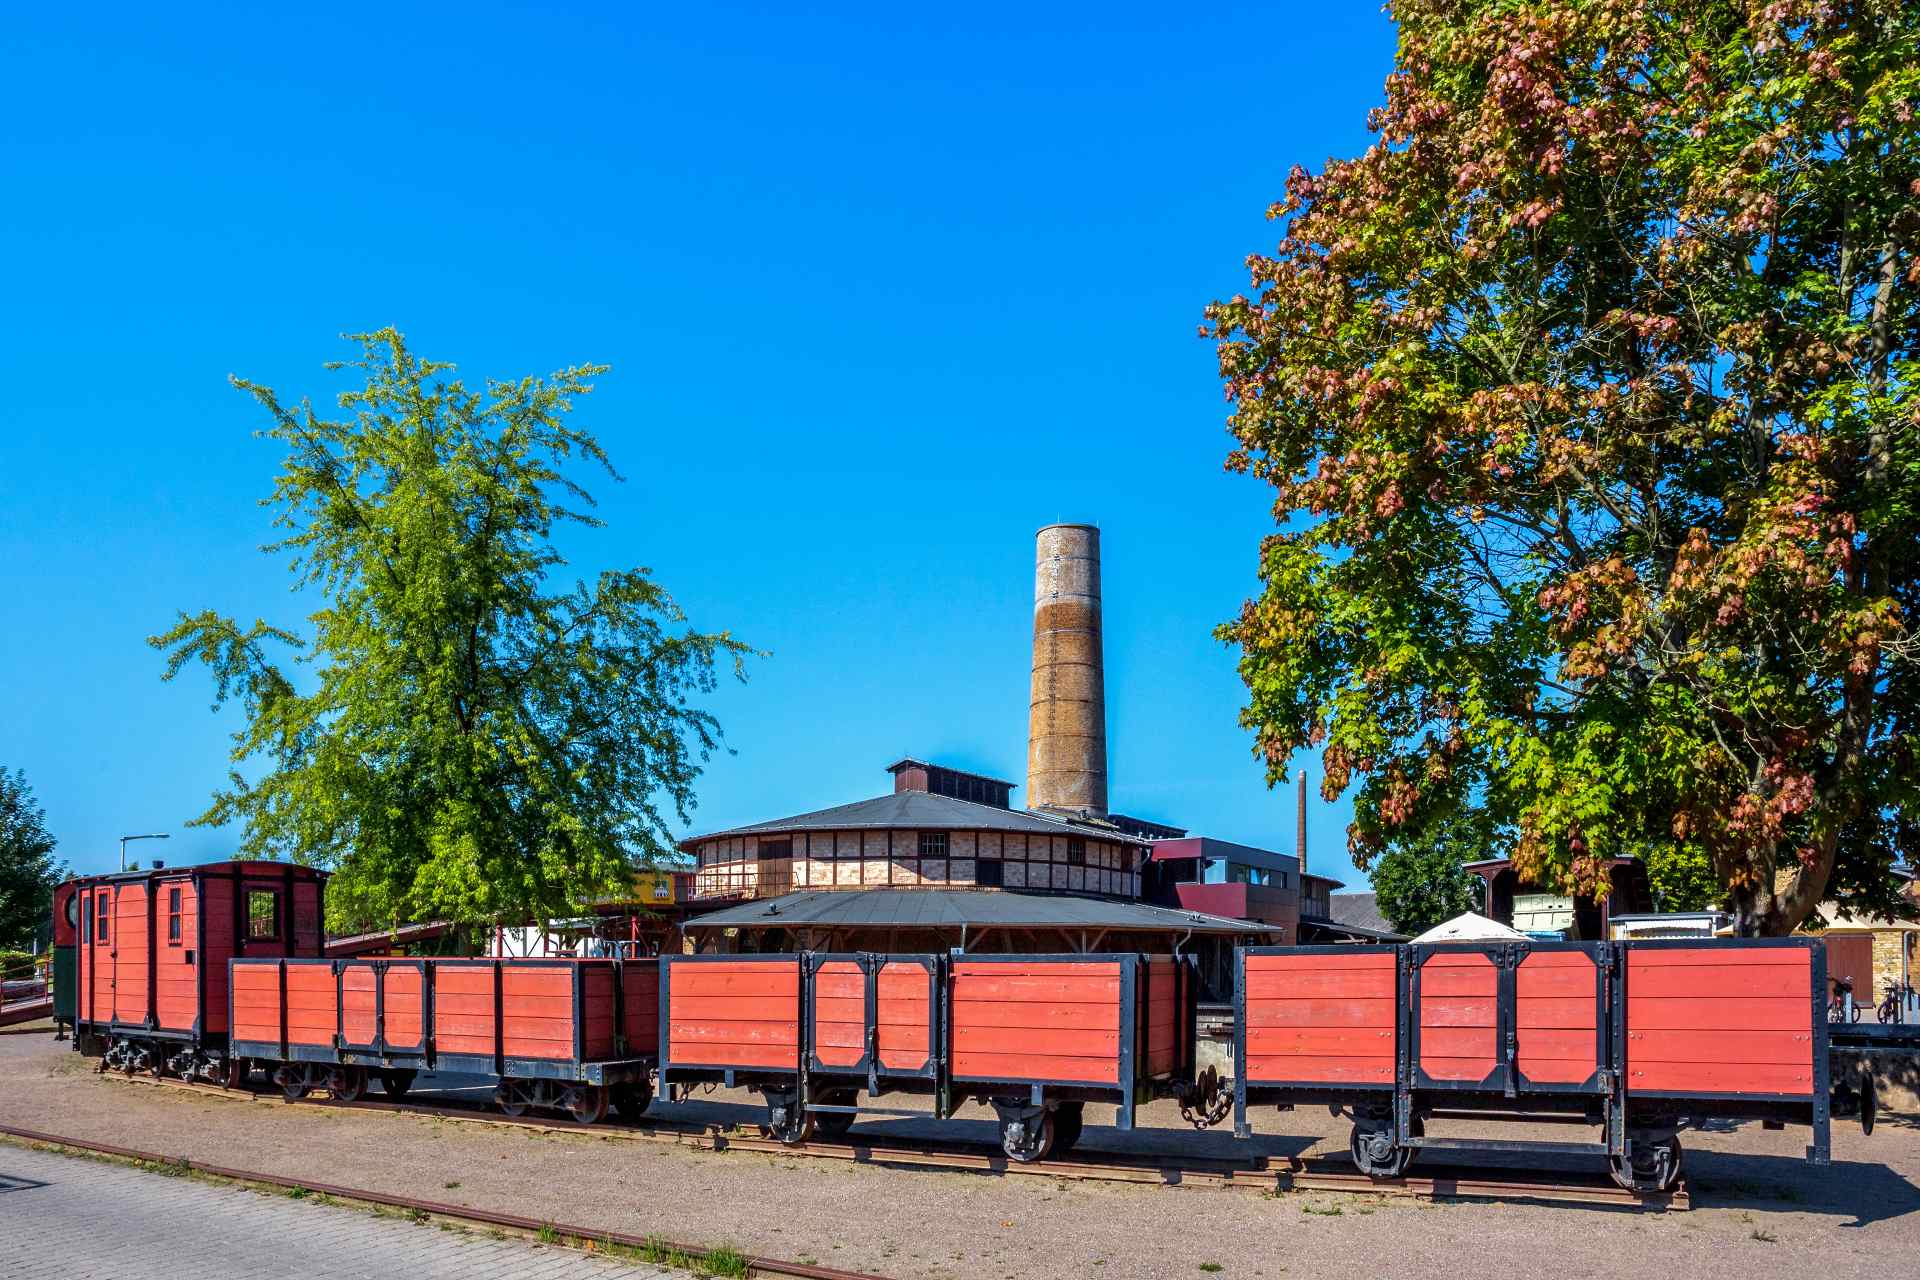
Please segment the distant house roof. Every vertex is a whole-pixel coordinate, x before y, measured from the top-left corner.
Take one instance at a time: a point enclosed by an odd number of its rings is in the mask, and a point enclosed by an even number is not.
[[[841,928],[884,927],[958,930],[961,926],[1082,929],[1246,935],[1266,935],[1274,931],[1269,925],[1188,911],[1067,895],[1030,894],[993,890],[875,889],[870,890],[798,892],[727,908],[687,921],[684,928]]]
[[[1376,893],[1371,892],[1332,893],[1328,898],[1330,918],[1337,923],[1387,933],[1395,933],[1392,924],[1379,912]]]
[[[929,792],[905,791],[834,807],[686,838],[679,846],[686,850],[706,839],[764,833],[897,828],[950,829],[1056,835],[1089,836],[1125,844],[1146,845],[1151,843],[1105,824],[1098,819],[1078,819],[1031,811],[1010,810]]]

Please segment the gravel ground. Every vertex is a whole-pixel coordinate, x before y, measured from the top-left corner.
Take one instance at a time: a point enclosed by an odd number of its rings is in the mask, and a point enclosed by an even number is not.
[[[1756,1124],[1685,1135],[1695,1209],[1675,1214],[1509,1203],[1431,1203],[1386,1196],[1179,1189],[895,1169],[741,1152],[715,1153],[568,1133],[547,1133],[416,1116],[249,1103],[105,1078],[46,1034],[0,1034],[0,1117],[10,1124],[272,1172],[754,1252],[901,1277],[982,1280],[1035,1276],[1161,1277],[1343,1274],[1359,1267],[1455,1280],[1466,1270],[1559,1279],[1632,1273],[1749,1278],[1756,1269],[1815,1271],[1824,1279],[1901,1273],[1920,1251],[1920,1116],[1885,1116],[1871,1139],[1851,1123],[1835,1123],[1833,1166],[1817,1170],[1802,1163],[1806,1131],[1765,1132]],[[1090,1107],[1084,1148],[1232,1156],[1246,1152],[1226,1134],[1183,1131],[1172,1107],[1156,1103],[1133,1136],[1094,1126],[1111,1119]],[[1279,1154],[1343,1150],[1346,1127],[1323,1111],[1277,1114],[1259,1113],[1253,1149]],[[760,1111],[744,1099],[721,1096],[660,1109],[663,1116],[752,1122]],[[914,1120],[862,1122],[856,1133],[909,1137],[927,1128]],[[944,1134],[991,1140],[991,1118],[942,1125]]]

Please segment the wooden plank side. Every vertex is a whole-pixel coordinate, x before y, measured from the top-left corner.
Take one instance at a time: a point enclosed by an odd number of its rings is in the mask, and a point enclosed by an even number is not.
[[[622,967],[624,985],[625,1031],[630,1054],[649,1056],[657,1052],[659,1035],[659,978],[657,962],[627,961]]]
[[[1813,1043],[1816,1033],[1809,948],[1754,946],[1731,941],[1698,948],[1629,948],[1627,966],[1627,1084],[1629,1091],[1810,1096],[1814,1087]]]
[[[1118,1084],[1118,1057],[1103,1060],[1022,1052],[1001,1054],[972,1052],[962,1053],[955,1049],[953,1070],[956,1076],[1015,1082],[1040,1081],[1068,1081],[1104,1084]]]
[[[1810,1000],[1781,998],[1709,999],[1637,996],[1630,989],[1627,1004],[1627,1026],[1643,1030],[1792,1031],[1809,1028],[1812,1016]]]
[[[410,966],[388,968],[385,975],[385,1034],[388,1045],[396,1049],[417,1049],[423,1046],[424,985],[420,971]]]
[[[881,1067],[914,1072],[925,1067],[932,1053],[931,1018],[932,985],[927,970],[920,965],[894,962],[882,965],[876,979],[877,994],[876,1011],[879,1024],[876,1029],[876,1047]]]
[[[1391,994],[1383,998],[1358,998],[1346,1001],[1273,999],[1247,1002],[1245,1017],[1248,1028],[1270,1026],[1328,1026],[1395,1029],[1396,1023],[1396,1001]]]
[[[1255,1054],[1249,1053],[1247,1059],[1248,1083],[1264,1085],[1286,1085],[1298,1083],[1327,1084],[1392,1084],[1394,1077],[1394,1063],[1390,1058],[1383,1060],[1377,1056],[1353,1057],[1338,1057]]]
[[[1810,1066],[1771,1064],[1734,1064],[1656,1063],[1642,1062],[1629,1068],[1628,1088],[1631,1093],[1667,1092],[1672,1093],[1709,1093],[1807,1097],[1813,1093],[1813,1073]]]
[[[365,1045],[373,1042],[377,1033],[377,974],[372,964],[364,962],[348,962],[340,973],[340,992],[342,1033],[349,1044]]]
[[[1250,978],[1256,974],[1305,972],[1318,973],[1340,970],[1382,972],[1390,978],[1397,966],[1397,951],[1393,948],[1352,947],[1331,953],[1285,953],[1270,955],[1249,955],[1245,957],[1245,971]]]
[[[1635,996],[1689,998],[1756,998],[1767,997],[1811,1001],[1810,966],[1754,965],[1727,964],[1717,965],[1659,966],[1641,962],[1629,964],[1629,989]],[[1630,952],[1630,961],[1638,959]]]
[[[1248,1080],[1270,1085],[1363,1084],[1391,1083],[1396,1069],[1398,950],[1390,948],[1245,957],[1243,983]]]
[[[797,1070],[800,1039],[801,988],[798,964],[791,959],[782,961],[731,959],[721,962],[673,965],[669,984],[668,1043],[662,1051],[674,1061],[720,1067]]]

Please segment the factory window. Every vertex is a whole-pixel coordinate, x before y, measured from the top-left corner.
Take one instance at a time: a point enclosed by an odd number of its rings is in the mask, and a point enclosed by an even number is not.
[[[982,858],[976,861],[975,884],[984,887],[1002,887],[1004,883],[1003,864],[999,859]]]
[[[168,890],[168,917],[167,936],[169,944],[178,945],[182,942],[182,890],[176,886]]]
[[[792,842],[790,837],[777,839],[762,839],[759,843],[759,856],[763,859],[775,859],[790,858],[792,854]]]
[[[1069,837],[1067,841],[1067,851],[1066,862],[1070,865],[1084,865],[1086,860],[1086,851],[1084,838],[1078,837]]]
[[[247,939],[252,940],[272,940],[280,935],[280,894],[274,889],[249,889],[246,896],[247,912]]]
[[[919,832],[918,850],[921,857],[946,857],[948,853],[948,832]]]

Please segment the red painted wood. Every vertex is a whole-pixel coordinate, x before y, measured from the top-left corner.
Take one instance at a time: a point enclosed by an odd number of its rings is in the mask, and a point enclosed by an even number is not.
[[[1768,997],[1700,999],[1634,996],[1630,990],[1627,1005],[1627,1024],[1630,1029],[1655,1030],[1757,1030],[1790,1031],[1807,1029],[1812,1019],[1811,1000]]]
[[[1809,966],[1724,964],[1663,967],[1637,962],[1630,952],[1628,989],[1633,997],[1676,997],[1695,998],[1718,996],[1745,998],[1772,997],[1805,1001],[1811,998],[1811,975]]]
[[[1249,1083],[1282,1085],[1302,1082],[1316,1084],[1392,1084],[1395,1064],[1389,1059],[1383,1060],[1376,1056],[1348,1058],[1249,1054],[1247,1061]]]
[[[1495,1027],[1497,1018],[1496,1000],[1491,996],[1480,998],[1435,998],[1427,996],[1423,990],[1419,1011],[1420,1025],[1424,1027]]]
[[[1391,1059],[1395,1045],[1395,1032],[1391,1029],[1273,1027],[1250,1029],[1245,1033],[1249,1057],[1337,1057]]]
[[[1272,999],[1247,1002],[1245,1016],[1247,1027],[1276,1026],[1349,1026],[1393,1029],[1396,1025],[1396,1002],[1390,993],[1386,998],[1367,999],[1359,998],[1345,1001]]]
[[[1591,985],[1595,975],[1588,974],[1589,989],[1582,996],[1573,997],[1535,998],[1519,997],[1515,1003],[1515,1024],[1520,1040],[1524,1042],[1528,1031],[1535,1028],[1556,1029],[1596,1028],[1598,1013],[1597,996]]]
[[[1047,1055],[1027,1052],[1009,1054],[963,1053],[956,1050],[954,1057],[954,1075],[1017,1082],[1055,1080],[1110,1084],[1118,1083],[1118,1058],[1105,1059]]]
[[[1709,1092],[1777,1096],[1811,1096],[1813,1089],[1812,1067],[1768,1064],[1716,1064],[1710,1067],[1691,1063],[1642,1063],[1629,1067],[1627,1084],[1630,1093],[1668,1092],[1673,1093]]]

